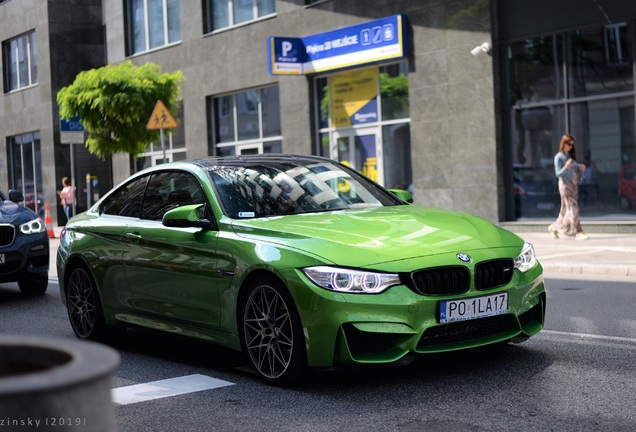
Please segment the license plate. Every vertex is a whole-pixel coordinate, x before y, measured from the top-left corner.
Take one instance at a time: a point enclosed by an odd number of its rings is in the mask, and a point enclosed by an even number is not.
[[[0,254],[0,264],[5,264],[5,254]]]
[[[551,210],[555,208],[555,204],[553,203],[549,203],[549,202],[547,203],[537,203],[537,208],[540,210]]]
[[[452,300],[440,301],[440,323],[469,320],[496,315],[503,314],[508,312],[508,292],[504,292],[493,295],[456,300]]]

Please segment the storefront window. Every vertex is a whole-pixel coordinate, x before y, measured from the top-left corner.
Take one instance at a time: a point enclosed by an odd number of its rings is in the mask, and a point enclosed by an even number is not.
[[[626,23],[622,23],[604,27],[578,31],[569,35],[568,64],[569,97],[581,97],[591,95],[633,90],[633,75],[631,53],[631,34],[628,38]]]
[[[402,62],[384,66],[350,70],[315,79],[315,109],[318,132],[317,150],[320,155],[340,161],[354,168],[370,178],[386,186],[411,190],[412,181],[410,151],[410,136],[408,62]]]
[[[508,52],[511,88],[510,95],[514,104],[521,104],[544,101],[559,100],[563,98],[565,93],[562,74],[562,36],[553,35],[517,42],[508,47]]]
[[[560,200],[553,162],[562,135],[569,132],[576,137],[577,161],[588,166],[579,187],[580,213],[582,217],[593,217],[621,213],[636,207],[636,196],[632,202],[621,181],[624,172],[636,164],[636,137],[633,76],[633,27],[631,23],[618,23],[511,43],[507,48],[509,54],[507,63],[510,107],[510,132],[508,149],[513,166],[511,187],[515,210],[513,218],[556,218],[560,207]]]

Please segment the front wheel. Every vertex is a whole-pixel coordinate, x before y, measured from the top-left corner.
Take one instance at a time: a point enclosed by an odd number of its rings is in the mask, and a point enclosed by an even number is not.
[[[259,375],[267,381],[274,383],[290,383],[293,379],[298,378],[307,365],[306,354],[301,323],[292,298],[281,284],[273,280],[258,280],[249,287],[242,303],[239,318],[239,324],[242,346],[251,364]]]
[[[78,266],[71,269],[66,285],[66,300],[69,319],[73,330],[77,337],[81,339],[87,339],[105,342],[113,341],[123,334],[126,328],[107,325],[105,320],[99,295],[96,284],[92,276],[84,266]]]

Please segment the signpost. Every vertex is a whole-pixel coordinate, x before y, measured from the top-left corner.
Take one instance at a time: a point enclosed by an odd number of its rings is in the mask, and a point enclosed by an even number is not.
[[[178,126],[177,122],[161,100],[158,101],[149,119],[146,129],[151,130],[160,130],[163,155],[163,163],[166,163],[166,153],[164,135],[164,129],[172,129]]]
[[[76,186],[75,177],[75,168],[74,155],[75,151],[74,144],[84,144],[84,128],[78,115],[68,120],[60,118],[60,140],[61,144],[69,144],[71,172],[71,182],[73,193],[73,201],[72,205],[73,215],[76,215],[76,203],[75,190]]]

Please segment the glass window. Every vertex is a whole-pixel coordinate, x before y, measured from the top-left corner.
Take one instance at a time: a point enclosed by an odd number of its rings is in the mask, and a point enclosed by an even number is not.
[[[560,207],[558,184],[554,172],[554,156],[558,151],[560,137],[566,132],[576,136],[576,159],[587,166],[579,186],[579,204],[581,217],[621,213],[627,210],[628,199],[621,198],[620,173],[622,168],[636,163],[636,133],[634,101],[633,69],[634,65],[633,22],[620,22],[607,25],[603,25],[511,43],[508,48],[508,62],[505,80],[509,81],[510,121],[509,151],[512,163],[512,190],[514,218],[531,217],[556,217]]]
[[[408,66],[405,62],[393,65],[380,67],[381,116],[383,120],[392,120],[409,117],[409,93]]]
[[[138,218],[142,207],[142,199],[149,176],[145,176],[132,181],[121,187],[102,203],[101,213],[104,214],[129,217]]]
[[[384,183],[386,187],[407,190],[412,192],[412,174],[411,165],[410,128],[408,123],[401,123],[384,126],[382,131],[383,151]]]
[[[204,0],[204,15],[205,19],[204,28],[206,32],[210,32],[224,28],[255,20],[261,17],[276,13],[275,4],[275,0]]]
[[[578,31],[568,35],[569,50],[568,67],[569,97],[578,97],[597,94],[633,90],[633,73],[631,59],[631,36],[627,37],[627,24],[623,23],[604,27]]]
[[[214,99],[215,139],[217,143],[231,142],[235,141],[234,130],[234,121],[233,98],[232,96],[222,96]]]
[[[245,154],[248,148],[258,153],[262,152],[281,152],[281,132],[279,94],[278,87],[268,87],[261,89],[254,89],[230,95],[208,98],[208,109],[212,111],[207,114],[212,119],[209,123],[210,135],[214,142],[210,147],[210,153],[216,155]]]
[[[8,92],[30,86],[38,82],[37,57],[37,51],[35,37],[35,32],[30,32],[5,42],[2,44],[4,64],[4,86],[5,92]]]
[[[180,0],[126,0],[127,43],[128,55],[132,55],[176,42],[181,39],[180,28]]]
[[[20,190],[25,198],[24,205],[30,208],[42,216],[44,201],[42,193],[43,189],[41,167],[42,163],[41,156],[41,148],[40,133],[36,132],[10,137],[8,140],[9,181],[10,188]]]
[[[517,42],[508,47],[508,58],[510,74],[511,90],[511,95],[514,100],[513,104],[521,104],[533,102],[564,99],[565,90],[562,73],[562,36],[554,35]]]
[[[161,220],[167,211],[182,205],[197,204],[204,203],[203,194],[197,182],[191,175],[180,172],[160,172],[162,173],[153,174],[149,182],[143,201],[141,219]]]

